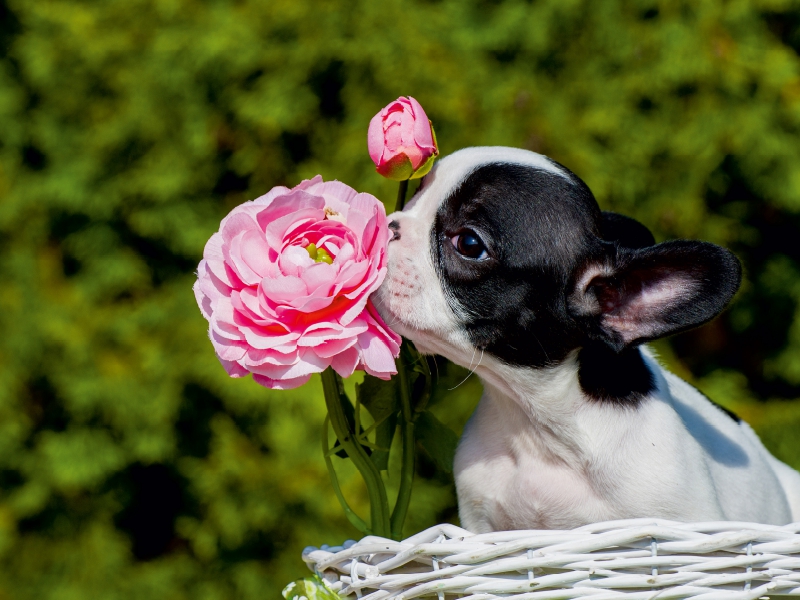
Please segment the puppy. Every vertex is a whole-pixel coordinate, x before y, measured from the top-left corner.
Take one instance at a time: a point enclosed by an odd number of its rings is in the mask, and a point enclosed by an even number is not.
[[[412,340],[421,352],[439,354],[478,373],[485,391],[461,438],[454,463],[461,524],[473,532],[516,529],[571,528],[592,522],[639,517],[656,517],[687,521],[731,520],[781,524],[800,520],[800,475],[770,455],[748,425],[723,411],[691,386],[662,368],[642,343],[703,324],[721,312],[737,290],[741,274],[739,262],[728,250],[700,241],[673,241],[656,244],[648,229],[632,219],[601,211],[588,187],[566,168],[539,154],[507,147],[466,148],[438,162],[403,212],[391,214],[388,276],[374,299],[380,314],[397,332]]]

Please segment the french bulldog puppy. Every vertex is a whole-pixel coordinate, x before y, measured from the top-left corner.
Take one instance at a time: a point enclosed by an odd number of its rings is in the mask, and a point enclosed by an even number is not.
[[[438,162],[404,211],[390,215],[393,238],[389,245],[388,276],[374,298],[382,318],[423,352],[442,355],[478,374],[485,391],[461,438],[454,463],[461,525],[474,532],[516,529],[563,529],[608,520],[650,516],[685,521],[727,520],[782,524],[800,520],[800,474],[771,456],[748,425],[726,413],[690,385],[663,369],[642,343],[706,323],[722,311],[740,286],[741,266],[732,252],[697,240],[656,243],[647,228],[632,219],[600,210],[589,188],[567,168],[539,154],[512,148],[480,147],[463,149]]]

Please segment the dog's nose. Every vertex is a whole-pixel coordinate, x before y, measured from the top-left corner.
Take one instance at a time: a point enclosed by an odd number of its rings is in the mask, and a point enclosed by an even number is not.
[[[388,227],[392,230],[393,234],[392,238],[389,240],[392,241],[399,240],[401,236],[400,235],[400,225],[398,221],[394,220],[389,222]]]

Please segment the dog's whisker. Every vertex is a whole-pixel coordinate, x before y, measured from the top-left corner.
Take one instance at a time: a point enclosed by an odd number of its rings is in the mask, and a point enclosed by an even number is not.
[[[475,373],[477,369],[481,364],[484,354],[484,348],[481,348],[481,353],[478,364],[470,372],[461,382],[452,388],[447,391],[452,391],[459,387],[464,383]],[[470,368],[472,364],[472,360],[470,361]],[[473,354],[473,360],[474,358],[474,352]]]
[[[546,360],[549,362],[550,360],[544,347],[538,337],[534,332],[531,332],[534,338],[541,349],[543,354],[544,354]]]

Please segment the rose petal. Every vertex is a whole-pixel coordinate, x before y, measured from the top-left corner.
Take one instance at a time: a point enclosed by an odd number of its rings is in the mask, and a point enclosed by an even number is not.
[[[314,221],[323,220],[325,203],[323,198],[312,195],[304,191],[299,191],[274,200],[269,208],[261,211],[258,216],[258,223],[261,229],[265,234],[268,244],[273,248],[279,248],[287,229],[300,221],[307,219]]]
[[[290,332],[280,335],[265,332],[256,327],[242,327],[242,332],[248,345],[252,348],[259,350],[269,350],[296,340],[300,337],[300,333],[296,332]]]
[[[333,358],[332,366],[336,367],[336,356],[356,345],[358,341],[357,337],[338,340],[332,340],[323,344],[318,345],[314,347],[314,352],[319,356],[323,358]],[[354,349],[355,357],[355,364],[357,364],[359,359],[359,354],[357,349]],[[344,376],[349,376],[352,372]]]
[[[337,278],[339,270],[336,266],[322,262],[313,264],[302,273],[301,278],[303,280],[310,295],[318,296],[322,295],[329,296],[332,288]]]
[[[368,300],[367,306],[364,314],[369,324],[370,328],[376,329],[378,334],[385,339],[387,345],[395,358],[399,355],[402,338],[392,330],[388,326],[378,312],[371,300]]]
[[[306,296],[308,292],[306,285],[301,278],[294,276],[280,276],[271,279],[265,278],[261,280],[259,287],[259,294],[262,294],[274,302],[279,303],[290,303],[299,296]]]
[[[359,336],[358,344],[361,350],[361,355],[365,371],[369,374],[386,379],[397,373],[395,361],[393,357],[390,349],[381,335],[379,335],[375,330],[371,330]]]
[[[365,281],[372,266],[367,260],[345,263],[341,270],[337,279],[337,283],[341,285],[340,289],[349,292],[354,290]]]
[[[436,150],[436,148],[432,133],[430,122],[423,108],[417,100],[409,96],[408,98],[414,117],[414,142],[424,151],[429,151],[428,156]]]
[[[225,246],[226,256],[226,264],[231,267],[239,279],[246,285],[257,285],[262,278],[262,276],[251,268],[244,260],[242,256],[243,248],[246,238],[249,233],[258,233],[247,231],[241,231]]]
[[[230,361],[237,361],[243,357],[248,349],[245,343],[229,339],[219,336],[217,331],[212,327],[209,330],[211,340],[218,358]]]
[[[253,374],[254,381],[259,384],[270,389],[283,390],[293,389],[302,386],[310,380],[311,374],[291,379],[272,379],[262,375]]]
[[[266,310],[257,292],[250,288],[246,288],[237,294],[233,293],[231,296],[231,303],[237,315],[243,319],[237,321],[248,327],[253,325],[258,326],[258,330],[263,332],[264,335],[283,335],[290,331],[290,327],[286,324],[282,322],[272,313]]]
[[[261,231],[256,221],[249,215],[234,209],[234,212],[229,215],[224,226],[220,231],[223,242],[223,255],[227,260],[228,256],[224,254],[225,245],[229,243],[236,237],[247,231]]]
[[[383,156],[383,162],[387,160],[387,154],[394,155],[399,149],[403,147],[402,116],[402,112],[394,112],[388,116],[384,123],[384,132],[385,148]]]
[[[291,310],[308,315],[321,311],[330,307],[337,298],[329,296],[321,296],[319,297],[311,297],[299,299],[290,306],[286,307],[282,307],[284,310],[279,309],[279,313],[282,317],[287,314],[291,314]]]
[[[324,344],[329,341],[336,340],[343,340],[356,339],[358,335],[367,331],[370,327],[365,320],[361,319],[352,323],[346,327],[340,326],[333,323],[320,323],[310,327],[306,331],[298,341],[298,346],[303,346],[316,347]]]
[[[355,299],[363,295],[371,294],[373,292],[380,286],[385,276],[385,271],[380,271],[376,269],[369,269],[367,275],[359,286],[342,294],[345,297],[349,299]]]
[[[232,302],[231,298],[224,298],[212,304],[212,308],[213,312],[210,321],[211,326],[218,335],[229,340],[243,341],[244,337],[237,323],[237,315]]]
[[[403,151],[411,163],[412,169],[415,170],[419,168],[429,156],[421,150],[417,145],[409,145],[407,146],[403,146]]]
[[[301,352],[293,364],[285,365],[274,365],[267,363],[257,366],[252,367],[251,372],[266,376],[275,379],[291,379],[321,372],[330,365],[330,359],[325,359],[318,357],[311,349],[307,349]]]
[[[306,249],[298,246],[290,246],[283,251],[280,256],[278,262],[281,273],[285,275],[300,278],[305,270],[316,264]]]
[[[299,354],[296,346],[291,352],[284,353],[279,352],[274,349],[265,350],[249,349],[241,361],[244,366],[252,369],[266,365],[279,366],[289,366],[297,363],[299,359]]]
[[[323,177],[319,174],[308,180],[304,180],[292,189],[301,190],[305,190],[319,183],[323,182]]]
[[[219,279],[229,287],[236,287],[236,283],[239,279],[234,280],[229,277],[229,269],[226,268],[223,247],[224,241],[221,233],[214,233],[206,244],[203,255],[206,267]]]
[[[252,230],[245,233],[241,240],[241,259],[255,274],[261,277],[267,276],[271,269],[272,264],[269,259],[270,249],[263,234]]]
[[[368,151],[371,159],[376,166],[380,163],[383,151],[384,142],[383,133],[383,117],[381,113],[377,113],[371,120],[368,129]]]
[[[249,374],[247,370],[237,363],[233,361],[224,360],[218,356],[217,358],[224,368],[229,376],[233,378],[238,378],[243,377]]]
[[[195,285],[196,289],[213,302],[222,298],[228,297],[236,290],[233,290],[221,281],[208,269],[207,265],[203,265],[206,271],[206,275],[198,279]]]
[[[359,353],[357,349],[353,347],[351,347],[335,355],[331,361],[331,366],[341,377],[346,378],[353,374],[354,371],[359,364]]]

